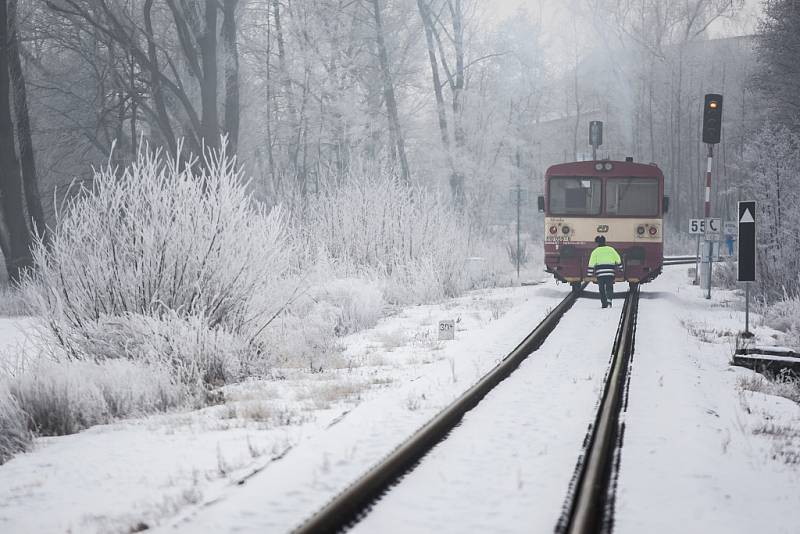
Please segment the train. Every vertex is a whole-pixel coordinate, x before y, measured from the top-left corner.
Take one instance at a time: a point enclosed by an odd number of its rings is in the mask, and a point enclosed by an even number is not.
[[[588,259],[595,246],[595,236],[605,236],[606,242],[618,251],[623,261],[623,268],[614,281],[633,283],[646,283],[652,281],[661,273],[663,264],[664,217],[669,207],[669,198],[664,195],[664,175],[657,165],[632,162],[633,158],[628,157],[623,161],[600,160],[563,163],[550,166],[545,173],[544,195],[539,198],[539,210],[544,212],[544,268],[559,281],[569,283],[576,289],[584,283],[597,280],[587,272]]]

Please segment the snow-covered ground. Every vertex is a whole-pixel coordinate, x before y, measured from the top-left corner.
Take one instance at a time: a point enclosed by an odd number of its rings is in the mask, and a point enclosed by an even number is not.
[[[617,498],[615,533],[753,533],[800,533],[800,405],[787,399],[744,390],[739,383],[752,375],[752,371],[728,365],[735,348],[735,334],[744,328],[742,306],[729,291],[713,291],[711,302],[702,298],[700,288],[687,286],[683,269],[675,268],[643,289],[640,306]],[[768,329],[759,327],[760,345],[769,341]]]
[[[267,518],[273,531],[284,531],[389,450],[480,377],[519,342],[567,292],[566,287],[549,285],[475,292],[440,305],[412,307],[382,322],[375,328],[342,339],[347,348],[335,368],[319,374],[290,368],[275,371],[277,380],[246,383],[226,390],[227,404],[189,413],[169,414],[95,427],[71,436],[38,439],[36,449],[0,466],[0,532],[125,532],[139,526],[178,523],[201,512],[216,512],[228,504],[245,501],[250,488],[272,485],[272,508]],[[437,341],[437,321],[451,318],[457,321],[456,341]],[[264,471],[241,486],[236,483],[259,470]],[[270,496],[258,494],[258,509]],[[297,499],[308,501],[305,510],[293,502]],[[199,527],[192,523],[186,531],[196,531]],[[226,526],[235,519],[222,517]],[[341,464],[351,457],[347,470]]]
[[[335,368],[318,374],[296,369],[276,370],[275,380],[250,382],[226,389],[226,404],[190,413],[167,414],[92,428],[71,436],[38,439],[35,449],[0,466],[0,533],[125,532],[146,526],[161,532],[287,532],[387,453],[493,366],[566,294],[568,288],[549,282],[538,286],[475,292],[440,305],[413,307],[380,322],[377,327],[342,339],[347,347]],[[688,283],[685,267],[672,267],[656,282],[643,287],[617,502],[617,532],[796,532],[800,521],[800,408],[792,401],[743,389],[739,380],[755,373],[727,365],[743,320],[736,294],[718,290],[710,302]],[[504,516],[506,531],[551,531],[560,510],[608,361],[620,307],[601,311],[597,299],[579,301],[543,348],[466,417],[460,428],[378,505],[360,529],[375,532],[497,530],[494,517]],[[438,320],[457,319],[456,341],[440,342],[435,338]],[[419,512],[415,525],[404,512],[411,506]],[[5,341],[12,330],[2,330]]]
[[[551,532],[557,522],[589,424],[593,419],[608,366],[622,306],[601,311],[598,300],[581,299],[574,305],[542,347],[469,413],[449,437],[432,451],[413,472],[385,496],[353,531],[359,533]]]

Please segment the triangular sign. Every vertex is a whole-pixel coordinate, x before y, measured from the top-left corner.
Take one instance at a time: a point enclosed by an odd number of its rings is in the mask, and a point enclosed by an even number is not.
[[[749,208],[746,208],[739,221],[739,223],[755,223],[752,213],[751,213]]]

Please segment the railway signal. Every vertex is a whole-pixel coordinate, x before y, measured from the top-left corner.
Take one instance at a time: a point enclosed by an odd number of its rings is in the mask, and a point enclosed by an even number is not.
[[[720,142],[721,134],[722,107],[723,98],[721,94],[706,94],[705,97],[703,119],[702,142],[709,144],[717,144]]]
[[[723,96],[720,94],[706,94],[704,101],[703,118],[702,141],[707,144],[708,150],[706,181],[704,215],[707,220],[711,218],[711,205],[710,201],[711,191],[711,177],[713,158],[713,145],[720,143],[721,133]],[[708,255],[709,261],[704,264],[704,274],[707,284],[707,299],[711,298],[712,258],[712,241],[708,241]]]

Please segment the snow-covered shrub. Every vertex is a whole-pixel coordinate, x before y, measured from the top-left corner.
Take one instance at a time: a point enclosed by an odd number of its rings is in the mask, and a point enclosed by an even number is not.
[[[732,260],[729,260],[721,262],[715,263],[713,267],[712,274],[713,282],[715,286],[727,289],[735,289],[738,285],[738,272],[736,263]]]
[[[63,435],[73,433],[93,425],[110,422],[115,418],[163,411],[181,404],[183,396],[182,387],[172,377],[171,369],[167,366],[126,360],[86,361],[56,361],[41,359],[34,365],[9,380],[10,393],[16,404],[26,416],[30,429],[41,435]]]
[[[783,299],[769,304],[764,303],[762,313],[764,323],[768,326],[784,333],[789,333],[793,331],[800,333],[800,300],[796,298],[792,298],[787,295]]]
[[[24,292],[6,285],[0,284],[0,316],[7,317],[23,316],[30,313],[29,308],[25,301]]]
[[[324,285],[318,293],[317,298],[333,305],[336,322],[334,329],[335,334],[339,336],[374,326],[379,319],[383,310],[384,302],[381,288],[378,283],[366,279],[349,278],[334,280]]]
[[[425,188],[404,183],[384,170],[357,172],[343,179],[341,183],[324,188],[310,197],[304,211],[293,220],[295,241],[306,244],[304,254],[306,263],[312,263],[322,254],[329,258],[337,276],[342,278],[363,277],[365,273],[389,280],[389,287],[396,288],[386,296],[393,303],[404,304],[428,301],[459,294],[465,287],[464,264],[471,238],[467,220],[453,209],[449,200]],[[425,275],[423,280],[416,279],[417,275]]]
[[[257,338],[259,345],[262,349],[262,366],[325,368],[332,365],[331,357],[342,351],[338,337],[374,326],[381,316],[384,308],[383,283],[370,277],[335,279],[328,266],[324,260],[316,266],[315,271],[305,282],[308,286],[292,300],[289,304]]]
[[[312,370],[327,368],[330,356],[340,350],[334,329],[336,324],[337,309],[328,302],[315,302],[311,299],[301,299],[293,304],[291,308],[277,317],[268,328],[260,334],[259,340],[264,351],[263,366],[268,367],[306,367]]]
[[[7,385],[4,381],[0,381],[0,466],[7,461],[17,453],[27,450],[32,442],[32,435],[28,428],[28,419],[25,412],[21,410],[16,400],[10,393]]]
[[[34,252],[37,270],[28,283],[35,308],[59,344],[72,359],[137,358],[157,351],[175,365],[180,379],[191,385],[199,375],[211,383],[237,375],[244,348],[279,305],[269,297],[289,267],[281,210],[268,211],[253,201],[234,159],[226,158],[224,149],[208,153],[202,161],[177,159],[143,148],[134,163],[122,171],[108,167],[95,172],[91,187],[81,189],[58,218],[48,247],[38,242]]]
[[[217,386],[240,379],[248,374],[248,367],[255,354],[256,347],[243,335],[220,326],[209,328],[205,316],[180,317],[176,312],[159,318],[140,314],[128,314],[117,316],[102,316],[97,320],[84,325],[84,331],[88,336],[76,340],[76,346],[81,354],[89,354],[98,359],[108,359],[123,358],[171,367],[177,380],[186,387],[187,400],[191,400],[202,393],[205,386]]]

